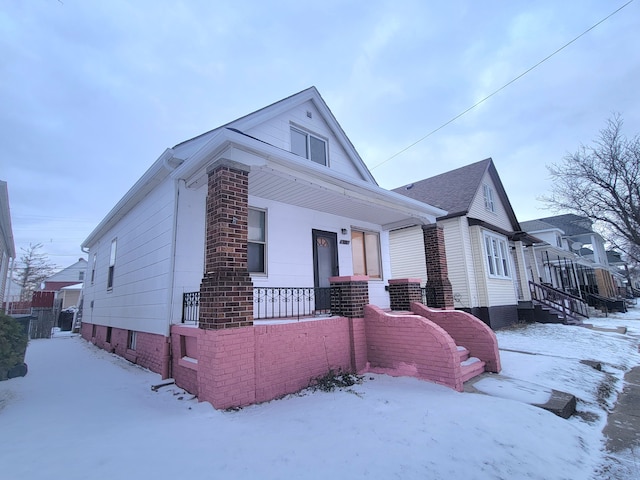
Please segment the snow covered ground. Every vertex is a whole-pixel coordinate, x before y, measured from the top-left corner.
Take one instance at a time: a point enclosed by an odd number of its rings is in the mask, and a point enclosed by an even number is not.
[[[614,458],[605,455],[602,429],[606,422],[606,413],[614,404],[626,370],[639,364],[640,308],[589,322],[600,327],[627,326],[627,335],[566,326],[537,324],[498,332],[503,372],[486,380],[483,389],[500,396],[458,392],[416,379],[367,374],[360,385],[332,392],[310,391],[235,411],[217,411],[173,385],[152,392],[151,386],[162,382],[159,376],[100,350],[76,336],[57,336],[50,340],[31,340],[27,352],[28,376],[0,383],[0,476],[6,480],[135,478],[140,479],[396,479],[562,479],[639,478],[640,460],[632,449]],[[579,398],[577,415],[567,420],[525,403],[541,391],[526,392],[522,381],[572,393]],[[603,363],[602,372],[579,362],[592,359]],[[495,379],[504,377],[515,380],[496,383]]]

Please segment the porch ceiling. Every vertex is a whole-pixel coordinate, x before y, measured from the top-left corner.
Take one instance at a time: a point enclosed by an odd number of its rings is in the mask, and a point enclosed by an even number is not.
[[[172,173],[175,177],[184,179],[188,188],[201,188],[207,185],[206,172],[219,161],[230,162],[245,166],[249,172],[249,195],[350,218],[357,221],[368,222],[390,229],[413,225],[434,223],[437,217],[446,214],[444,210],[384,189],[365,180],[359,180],[302,158],[294,154],[238,132],[228,129],[223,131],[204,148]]]
[[[418,224],[427,224],[434,221],[425,214],[421,214],[409,210],[372,196],[368,197],[364,194],[348,190],[334,185],[322,184],[266,168],[258,169],[253,168],[249,175],[249,194],[259,197],[288,204],[345,217],[364,222],[382,225],[384,229],[389,229]]]

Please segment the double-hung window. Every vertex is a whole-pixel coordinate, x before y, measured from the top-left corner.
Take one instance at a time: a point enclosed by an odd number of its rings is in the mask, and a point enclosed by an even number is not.
[[[107,284],[107,289],[110,290],[113,288],[114,273],[116,256],[116,243],[118,242],[114,238],[111,243],[110,255],[109,264]]]
[[[353,230],[352,228],[351,233],[351,241],[353,264],[353,271],[354,275],[366,275],[370,278],[378,279],[382,279],[381,266],[380,245],[378,233],[372,232]]]
[[[250,273],[266,274],[266,211],[250,208],[248,222],[248,269]]]
[[[491,212],[495,212],[494,194],[493,189],[487,183],[483,184],[484,201],[485,209]]]
[[[322,165],[327,165],[327,144],[325,140],[295,127],[291,127],[291,152],[295,154],[311,160],[312,161]]]
[[[504,238],[484,232],[485,251],[489,275],[493,277],[506,278],[510,278],[510,272],[508,252],[508,245]]]
[[[95,279],[96,264],[97,258],[97,254],[94,253],[92,259],[91,279],[91,283],[93,286]]]

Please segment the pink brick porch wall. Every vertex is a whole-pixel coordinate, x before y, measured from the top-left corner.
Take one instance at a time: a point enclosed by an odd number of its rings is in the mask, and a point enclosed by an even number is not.
[[[443,328],[454,340],[456,344],[468,348],[471,357],[476,357],[485,362],[485,371],[498,373],[501,369],[499,350],[496,336],[489,326],[474,316],[464,311],[452,310],[438,310],[429,308],[419,303],[411,303],[411,309],[415,314],[423,316]]]
[[[369,371],[376,373],[383,373],[395,376],[412,376],[432,381],[462,391],[463,387],[462,374],[456,345],[453,340],[441,327],[420,316],[408,314],[389,314],[374,306],[368,304],[365,308],[365,325],[370,366]]]
[[[172,362],[172,375],[177,385],[195,395],[199,395],[198,382],[198,363],[182,359],[185,354],[197,361],[198,356],[197,345],[201,330],[196,328],[180,325],[171,325],[171,332]],[[195,343],[195,347],[191,352],[190,345],[191,342]],[[183,346],[187,351],[182,351]]]
[[[351,372],[351,352],[349,326],[349,320],[344,317],[326,320],[291,324],[255,326],[256,344],[256,401],[260,402],[265,401],[298,391],[308,386],[311,380],[322,376],[331,370],[336,371]],[[362,358],[362,349],[356,349],[356,371],[359,359],[361,370],[366,364],[366,359]]]
[[[163,379],[168,377],[169,344],[165,336],[143,332],[137,332],[136,345],[136,350],[131,350],[127,348],[128,338],[128,330],[112,327],[110,343],[107,343],[107,326],[95,325],[95,337],[92,336],[93,330],[93,324],[82,322],[81,334],[84,339],[93,343],[100,348],[116,354],[130,361],[161,375]]]
[[[262,325],[221,330],[199,330],[198,353],[198,378],[199,400],[210,402],[216,408],[227,408],[271,400],[307,387],[313,379],[333,370],[351,371],[351,363],[355,362],[356,370],[363,370],[366,365],[366,347],[364,319],[335,318],[319,321],[274,325]],[[352,325],[353,337],[350,333],[350,321]]]

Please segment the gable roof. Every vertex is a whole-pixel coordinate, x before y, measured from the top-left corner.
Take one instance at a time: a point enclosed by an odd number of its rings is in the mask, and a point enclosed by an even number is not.
[[[565,235],[569,236],[595,233],[592,229],[592,221],[586,217],[573,214],[564,214],[555,216],[538,219],[538,221],[544,222],[559,228],[565,232]]]
[[[79,258],[79,260],[73,264],[53,274],[45,279],[45,282],[57,282],[78,281],[78,272],[86,270],[88,262],[83,258]]]
[[[559,227],[550,223],[537,219],[533,220],[520,222],[521,227],[524,231],[529,232],[539,232],[549,230],[558,230],[562,231],[563,230]]]
[[[231,129],[242,133],[259,124],[267,121],[289,110],[306,102],[311,101],[319,112],[323,119],[334,133],[338,141],[347,153],[359,172],[365,180],[378,185],[375,179],[360,156],[315,86],[313,86],[255,111],[188,140],[181,142],[173,147],[174,157],[185,158],[207,144],[220,130]]]
[[[84,252],[158,186],[168,178],[184,181],[186,188],[199,188],[207,184],[208,169],[217,162],[235,163],[249,168],[253,195],[317,210],[319,206],[326,212],[381,224],[386,229],[399,228],[408,222],[433,223],[437,217],[447,213],[433,206],[378,187],[373,177],[316,89],[312,87],[285,99],[165,150],[81,244]],[[363,178],[344,173],[309,161],[289,151],[244,133],[243,131],[270,120],[310,100]]]
[[[448,215],[440,218],[449,218],[467,215],[477,192],[481,186],[484,176],[488,173],[494,184],[498,196],[505,210],[514,231],[522,231],[491,157],[483,160],[425,179],[392,190],[393,191],[435,206],[447,211]]]

